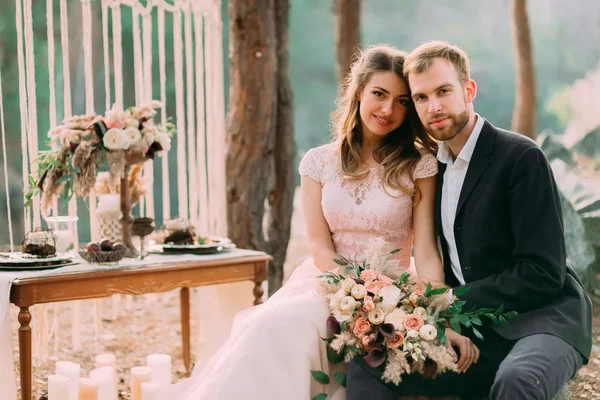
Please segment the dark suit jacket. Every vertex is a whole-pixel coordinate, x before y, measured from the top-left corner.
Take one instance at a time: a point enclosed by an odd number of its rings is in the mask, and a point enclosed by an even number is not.
[[[588,361],[591,351],[591,301],[574,271],[568,266],[563,231],[563,221],[560,201],[552,171],[543,153],[533,141],[523,136],[497,128],[485,121],[473,153],[459,199],[454,227],[457,250],[463,275],[470,290],[459,298],[467,302],[463,309],[468,310],[473,306],[498,308],[503,303],[505,310],[516,310],[521,315],[509,321],[509,329],[495,324],[494,329],[503,337],[513,340],[537,333],[545,333],[557,336],[574,346]],[[446,279],[451,287],[460,285],[452,271],[441,220],[441,197],[445,164],[439,163],[439,169],[436,208],[436,229],[441,242]]]

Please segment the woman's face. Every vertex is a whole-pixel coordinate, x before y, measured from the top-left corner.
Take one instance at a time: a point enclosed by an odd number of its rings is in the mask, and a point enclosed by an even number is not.
[[[410,100],[410,93],[409,88],[405,81],[392,71],[379,72],[375,72],[367,82],[359,97],[360,102],[359,106],[363,132],[365,139],[374,139],[384,137],[397,128],[403,123],[407,113]]]

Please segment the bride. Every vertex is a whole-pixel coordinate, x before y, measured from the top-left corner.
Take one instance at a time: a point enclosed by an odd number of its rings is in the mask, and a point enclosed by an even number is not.
[[[262,305],[241,312],[235,318],[229,339],[202,371],[195,371],[192,377],[165,389],[153,398],[161,400],[236,400],[240,399],[259,400],[267,399],[306,400],[323,391],[323,387],[311,378],[310,370],[329,372],[325,344],[320,337],[327,337],[326,320],[329,314],[328,304],[318,292],[319,275],[338,266],[332,261],[340,255],[350,259],[363,260],[373,240],[384,240],[399,251],[392,256],[397,263],[398,270],[411,270],[411,248],[420,280],[444,284],[443,271],[437,248],[434,230],[434,198],[437,161],[433,155],[438,146],[422,129],[411,102],[408,84],[401,73],[406,53],[392,47],[380,45],[368,48],[356,60],[347,79],[345,92],[338,100],[338,106],[332,119],[335,141],[308,151],[300,163],[303,214],[310,243],[312,257],[298,267],[285,285]],[[334,398],[345,399],[345,390],[341,388],[335,392]],[[330,395],[337,388],[329,388]]]

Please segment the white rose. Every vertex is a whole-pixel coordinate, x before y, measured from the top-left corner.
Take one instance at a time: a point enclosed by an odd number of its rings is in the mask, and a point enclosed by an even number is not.
[[[341,323],[342,322],[346,321],[352,318],[353,312],[354,311],[344,311],[337,309],[338,310],[334,310],[333,314],[337,321]]]
[[[413,314],[416,314],[422,317],[424,320],[427,319],[428,315],[428,313],[425,308],[421,307],[417,307],[413,309]]]
[[[103,137],[103,143],[105,147],[111,150],[117,150],[128,149],[129,145],[127,137],[124,131],[120,129],[112,128],[105,133]]]
[[[392,311],[397,305],[399,301],[402,296],[402,291],[397,287],[393,285],[389,285],[384,287],[379,291],[379,295],[382,300],[380,304],[380,308],[387,312]]]
[[[407,338],[411,338],[415,339],[419,338],[419,332],[415,330],[408,330],[405,336]]]
[[[402,332],[405,331],[404,323],[403,322],[406,315],[406,314],[403,310],[399,309],[395,309],[385,317],[385,323],[389,323],[394,325],[395,329]]]
[[[167,152],[170,150],[171,146],[171,139],[168,135],[163,133],[160,133],[156,136],[155,141],[157,142],[161,145],[162,149],[162,151]],[[161,153],[160,151],[159,154]]]
[[[345,296],[340,302],[340,306],[339,306],[342,311],[354,311],[356,307],[356,301],[353,297],[349,296]]]
[[[379,309],[374,309],[368,312],[368,321],[375,325],[381,324],[383,321],[384,323],[385,315],[385,314],[383,310]]]
[[[352,296],[356,299],[362,299],[367,295],[367,291],[363,284],[357,284],[352,288],[351,292]]]
[[[343,289],[346,294],[350,294],[352,289],[356,284],[354,280],[350,278],[346,278],[342,281],[341,286],[342,290]]]
[[[433,325],[427,324],[421,327],[419,331],[419,336],[423,339],[427,341],[431,341],[435,339],[437,336],[437,331],[436,329]]]
[[[141,133],[138,129],[133,127],[130,127],[124,130],[128,138],[130,147],[133,146],[138,143],[141,139]]]

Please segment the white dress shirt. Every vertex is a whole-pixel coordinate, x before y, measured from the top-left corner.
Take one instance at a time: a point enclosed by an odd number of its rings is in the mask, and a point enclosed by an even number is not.
[[[441,203],[441,216],[443,233],[447,242],[448,251],[451,263],[451,269],[462,286],[465,282],[461,268],[454,233],[454,226],[458,203],[460,195],[473,152],[485,120],[476,113],[476,123],[471,134],[455,160],[451,151],[445,142],[441,142],[437,155],[437,159],[442,163],[446,164],[446,169],[444,173],[443,180]]]

